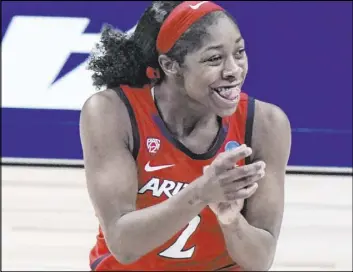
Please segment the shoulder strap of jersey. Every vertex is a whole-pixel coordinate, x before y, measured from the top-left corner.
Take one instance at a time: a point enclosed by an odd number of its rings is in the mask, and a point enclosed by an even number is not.
[[[121,87],[116,87],[112,89],[117,93],[117,94],[123,102],[127,108],[130,119],[132,131],[133,143],[133,147],[132,154],[135,160],[136,160],[139,152],[140,146],[140,137],[136,118],[135,113],[131,104],[129,100]]]
[[[249,96],[245,93],[243,93],[244,100],[246,100],[246,112],[245,131],[244,142],[248,147],[252,147],[252,136],[254,119],[255,105],[255,100],[254,98]],[[243,209],[241,210],[241,214],[245,217],[246,217],[247,209],[247,205],[248,199],[245,199]],[[250,164],[251,162],[250,157],[246,157],[245,160],[245,164]]]
[[[249,147],[253,146],[252,145],[252,135],[254,118],[255,104],[255,99],[252,97],[248,96],[247,103],[247,111],[245,129],[245,144]],[[250,157],[247,157],[245,160],[245,164],[250,164]]]

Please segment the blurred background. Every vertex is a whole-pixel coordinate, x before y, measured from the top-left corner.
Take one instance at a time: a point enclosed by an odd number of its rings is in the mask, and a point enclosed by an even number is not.
[[[86,191],[79,132],[79,114],[84,101],[96,91],[92,85],[91,74],[86,68],[89,53],[99,39],[99,34],[103,24],[108,23],[124,31],[131,31],[150,1],[122,2],[93,1],[89,2],[2,1],[1,82],[2,109],[2,255],[2,270],[88,270],[88,252],[94,243],[98,225]],[[292,125],[292,147],[286,182],[286,206],[282,232],[273,270],[352,270],[352,1],[298,2],[274,2],[216,1],[235,16],[245,40],[249,61],[249,73],[243,89],[251,96],[278,105],[287,113]]]

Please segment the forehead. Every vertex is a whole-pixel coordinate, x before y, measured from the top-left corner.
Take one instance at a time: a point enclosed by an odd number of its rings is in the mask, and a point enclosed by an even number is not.
[[[222,16],[217,19],[214,23],[206,28],[207,34],[203,43],[202,47],[200,48],[201,50],[213,43],[222,44],[224,45],[231,44],[235,45],[236,41],[238,41],[242,40],[242,36],[240,31],[238,27],[234,22],[233,20],[226,16]]]

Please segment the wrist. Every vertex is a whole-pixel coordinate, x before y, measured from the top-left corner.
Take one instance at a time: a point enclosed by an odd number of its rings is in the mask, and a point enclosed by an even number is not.
[[[206,206],[209,202],[205,197],[204,190],[205,182],[202,176],[200,178],[194,181],[193,184],[194,185],[193,189],[193,193],[192,197],[189,202],[195,204],[202,204]]]
[[[216,214],[218,220],[220,224],[225,226],[230,225],[238,224],[241,216],[242,216],[239,210],[234,208],[234,205],[233,205],[229,203],[223,203],[227,205],[227,207],[223,207],[220,212]]]
[[[237,225],[239,221],[239,217],[236,213],[236,215],[233,214],[232,216],[218,216],[217,219],[219,223],[223,226],[227,226],[236,224]]]

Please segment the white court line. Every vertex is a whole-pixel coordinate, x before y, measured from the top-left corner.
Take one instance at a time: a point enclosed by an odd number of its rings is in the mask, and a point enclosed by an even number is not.
[[[77,159],[53,159],[31,158],[20,158],[6,157],[2,157],[1,162],[5,164],[27,164],[32,165],[30,164],[47,165],[52,165],[83,166],[84,164],[83,160]],[[289,165],[287,168],[287,171],[295,172],[299,172],[326,173],[336,173],[349,174],[353,174],[353,167],[330,167],[308,166],[293,166]]]

